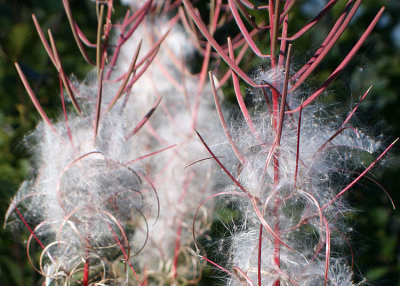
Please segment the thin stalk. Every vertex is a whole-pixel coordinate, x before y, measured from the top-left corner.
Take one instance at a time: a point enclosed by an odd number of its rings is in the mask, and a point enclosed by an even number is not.
[[[290,69],[290,60],[292,45],[290,44],[288,48],[286,59],[285,72],[285,76],[283,90],[280,107],[279,116],[278,130],[276,140],[277,144],[276,145],[278,148],[280,145],[282,133],[284,117],[285,113],[286,100],[288,91],[288,85]],[[279,150],[276,150],[274,156],[274,186],[278,186],[280,178],[279,161]],[[279,236],[280,232],[280,226],[278,216],[279,216],[278,212],[281,199],[279,196],[279,192],[277,192],[277,197],[275,203],[274,213],[276,218],[276,221],[274,229],[275,233]],[[280,267],[280,243],[275,237],[274,244],[275,245],[274,252],[274,261],[279,269]],[[274,282],[274,286],[280,286],[280,282],[281,281],[277,280]],[[275,116],[273,120],[276,120]]]
[[[102,94],[103,86],[103,78],[104,70],[100,68],[100,72],[98,80],[98,85],[97,98],[96,109],[95,120],[94,137],[93,142],[95,143],[98,131],[100,121],[101,113]]]
[[[300,136],[301,132],[300,131],[301,127],[302,111],[303,111],[302,104],[299,113],[298,124],[297,133],[297,137],[296,154],[296,164],[294,178],[294,187],[296,190],[297,184],[298,165],[299,163],[300,140]]]
[[[174,280],[176,281],[177,277],[177,268],[178,264],[179,252],[181,241],[182,229],[182,225],[183,223],[181,218],[178,225],[178,227],[175,238],[175,247],[173,260],[171,274]]]
[[[280,107],[279,116],[278,132],[277,136],[277,140],[278,146],[280,145],[281,137],[282,136],[283,124],[285,114],[286,100],[288,92],[288,85],[290,69],[290,59],[292,47],[291,43],[288,48],[287,56],[286,60],[285,73],[284,83],[283,90]]]
[[[258,274],[258,286],[261,286],[262,284],[262,277],[261,273],[262,269],[262,244],[263,226],[264,225],[260,224],[259,233],[258,250],[258,270],[257,268]]]
[[[101,45],[102,31],[103,27],[104,11],[104,5],[100,5],[100,9],[98,19],[97,33],[96,50],[96,61],[97,73],[98,79],[100,79],[101,67],[102,43]]]
[[[273,16],[272,36],[271,39],[271,64],[272,68],[275,68],[276,62],[276,55],[278,39],[279,19],[280,19],[279,15],[280,7],[280,0],[275,0],[275,8]]]
[[[280,49],[279,56],[278,66],[279,68],[283,67],[285,56],[284,58],[284,53],[286,50],[287,46],[287,42],[285,39],[281,39]],[[286,15],[283,20],[282,31],[282,38],[286,37],[287,36],[288,28],[288,15]]]

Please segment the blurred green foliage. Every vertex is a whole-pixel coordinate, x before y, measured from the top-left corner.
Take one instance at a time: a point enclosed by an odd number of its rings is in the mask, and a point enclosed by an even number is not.
[[[0,103],[0,223],[3,224],[3,218],[12,197],[23,180],[29,177],[29,152],[24,145],[24,137],[39,122],[39,117],[28,97],[15,71],[14,62],[19,62],[46,112],[53,118],[60,114],[59,88],[57,75],[41,44],[31,19],[31,14],[35,13],[44,31],[50,28],[55,36],[57,46],[67,74],[73,74],[81,80],[91,68],[82,59],[76,46],[60,1],[50,0],[0,0]],[[315,88],[335,69],[382,5],[388,5],[383,18],[356,57],[346,69],[327,94],[326,99],[340,103],[339,107],[347,106],[346,110],[350,110],[369,86],[373,85],[371,92],[359,110],[357,120],[369,129],[370,133],[384,140],[385,145],[400,134],[400,41],[395,35],[395,28],[400,29],[400,1],[365,1],[348,29],[312,77],[313,82],[311,88]],[[364,274],[372,285],[400,285],[400,212],[392,210],[389,200],[376,184],[364,180],[349,193],[350,202],[360,211],[351,219],[357,234],[351,238],[355,259],[355,271]],[[40,285],[40,279],[27,261],[24,244],[26,233],[14,232],[12,228],[0,231],[0,285]],[[388,191],[396,204],[400,204],[400,175],[400,147],[396,146],[389,156],[369,176],[382,183],[383,187]],[[346,1],[341,1],[331,14],[303,38],[294,44],[295,66],[299,67],[309,58],[331,26]],[[96,16],[91,1],[71,0],[71,6],[75,17],[89,39],[95,39]],[[312,17],[312,12],[309,7],[326,2],[314,0],[301,1],[292,20],[290,34]],[[121,15],[121,7],[116,5],[116,15]],[[222,37],[227,31],[219,31]]]

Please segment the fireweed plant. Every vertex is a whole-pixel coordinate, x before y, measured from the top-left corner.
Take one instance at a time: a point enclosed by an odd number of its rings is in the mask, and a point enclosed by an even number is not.
[[[211,148],[199,133],[200,138],[215,161],[231,180],[231,184],[213,197],[229,196],[234,201],[242,217],[241,225],[232,229],[228,266],[215,265],[228,274],[227,285],[354,285],[352,266],[343,255],[342,250],[347,247],[351,251],[348,241],[348,231],[343,223],[346,213],[352,211],[343,200],[343,195],[367,173],[385,154],[392,145],[380,152],[378,157],[349,183],[340,180],[341,174],[352,173],[354,169],[346,169],[350,162],[354,165],[359,152],[376,153],[380,144],[350,124],[358,105],[340,122],[332,118],[326,118],[325,107],[316,101],[347,65],[376,25],[385,8],[380,10],[350,51],[322,85],[314,92],[306,94],[300,88],[344,32],[360,5],[362,1],[347,1],[346,5],[321,45],[303,67],[296,71],[291,68],[291,55],[298,39],[319,22],[338,1],[329,1],[310,23],[290,34],[290,13],[297,1],[270,1],[257,5],[252,1],[241,1],[227,0],[230,14],[241,33],[239,37],[230,38],[223,44],[213,37],[202,18],[188,0],[182,0],[188,13],[202,35],[229,67],[236,97],[241,112],[240,119],[227,121],[219,108],[219,116],[235,159],[224,160],[218,148]],[[256,69],[250,77],[241,67],[239,56],[242,49],[248,46],[266,67]],[[244,102],[240,84],[241,80],[247,84],[251,107]],[[217,87],[210,72],[216,106],[220,106],[217,94]],[[265,15],[262,21],[256,21],[255,15]],[[268,48],[263,51],[261,47],[263,42],[268,42]],[[216,1],[216,10],[224,5],[220,1]],[[360,98],[360,103],[368,93]]]
[[[396,142],[386,148],[351,123],[354,114],[369,90],[364,93],[359,102],[342,121],[334,120],[318,100],[354,56],[374,28],[383,12],[382,8],[339,65],[315,92],[305,92],[303,86],[343,33],[361,4],[361,0],[329,1],[311,22],[293,32],[289,24],[296,1],[270,0],[260,4],[245,0],[211,0],[207,9],[196,9],[202,1],[121,1],[131,8],[120,22],[112,22],[113,1],[92,1],[98,17],[97,38],[92,41],[86,38],[73,17],[68,0],[62,0],[71,29],[84,60],[95,68],[82,82],[68,77],[64,69],[51,30],[46,36],[34,14],[33,20],[43,45],[59,75],[62,116],[57,120],[50,120],[42,108],[20,66],[15,64],[22,82],[43,120],[27,139],[33,154],[33,177],[22,184],[6,214],[6,223],[21,221],[29,231],[27,254],[32,265],[44,278],[43,285],[184,285],[200,283],[205,265],[209,265],[221,273],[220,277],[225,285],[354,285],[348,229],[344,222],[351,209],[342,196],[372,169]],[[303,67],[295,71],[291,66],[291,56],[297,40],[321,21],[338,2],[346,2],[344,9],[319,47]],[[211,255],[201,243],[208,239],[217,201],[228,201],[240,217],[239,224],[227,229],[228,251]],[[232,86],[240,111],[229,111],[222,102],[223,92]],[[224,42],[214,36],[216,31],[235,24],[238,32]],[[357,173],[354,166],[365,151],[375,155],[373,162]],[[194,74],[189,63],[196,53],[201,56],[200,72]],[[248,63],[257,62],[261,67],[248,74]],[[92,60],[87,49],[95,49],[96,57]],[[340,180],[345,174],[354,178],[349,181]],[[223,262],[211,260],[216,256],[226,258]],[[247,95],[242,94],[243,85],[247,85]]]
[[[83,59],[96,67],[82,83],[66,77],[54,38],[49,30],[47,39],[34,15],[33,20],[41,40],[51,60],[59,73],[63,114],[59,121],[52,122],[44,112],[18,64],[16,68],[34,104],[44,120],[28,138],[31,143],[35,162],[33,179],[24,182],[6,214],[7,221],[15,213],[30,231],[27,247],[28,257],[35,269],[45,277],[45,285],[71,284],[98,285],[194,284],[199,281],[204,263],[191,247],[193,234],[192,221],[199,203],[209,197],[213,186],[210,163],[186,170],[186,166],[209,155],[195,133],[195,129],[203,130],[212,138],[217,136],[219,125],[215,124],[209,128],[203,123],[219,121],[211,97],[202,98],[211,94],[210,85],[206,86],[207,68],[205,63],[201,76],[190,73],[185,63],[194,51],[190,40],[178,22],[180,16],[166,18],[177,5],[153,5],[152,1],[146,1],[128,11],[121,23],[112,24],[113,1],[94,2],[98,18],[97,40],[93,44],[84,36],[74,19],[68,1],[62,1]],[[203,209],[200,223],[196,224],[196,235],[202,235],[211,225],[209,210]],[[35,263],[32,252],[37,248],[41,249],[39,262]],[[96,48],[96,59],[90,59],[86,48]],[[69,111],[67,104],[71,104],[75,111]]]

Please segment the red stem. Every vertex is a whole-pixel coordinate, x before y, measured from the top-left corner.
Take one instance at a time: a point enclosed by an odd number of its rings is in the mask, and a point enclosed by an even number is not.
[[[85,253],[85,260],[83,276],[82,285],[84,286],[88,286],[89,284],[89,250],[90,249],[86,248]]]
[[[258,286],[261,286],[262,284],[261,268],[262,264],[262,238],[263,230],[263,226],[261,223],[260,227],[259,236],[259,241],[258,258]]]
[[[279,242],[275,237],[274,242],[275,246],[274,251],[274,261],[278,268],[280,268],[280,244]],[[276,234],[279,235],[280,230],[279,221],[276,221],[275,228],[275,230],[274,228]],[[273,285],[276,286],[280,286],[280,281],[279,279],[275,281]],[[280,204],[276,203],[276,207],[277,206]]]
[[[273,112],[273,128],[275,131],[277,137],[278,135],[278,119],[279,97],[279,93],[272,89]],[[279,183],[279,150],[276,150],[274,154],[274,186],[277,186]],[[280,243],[278,239],[274,237],[274,261],[278,268],[280,268]],[[275,202],[274,215],[276,219],[274,230],[275,234],[279,236],[280,230],[278,216],[279,216],[278,211],[279,201],[278,197]],[[280,286],[280,280],[276,280],[272,286]],[[276,194],[279,195],[279,192]]]
[[[181,239],[182,229],[182,220],[180,220],[177,231],[175,241],[175,248],[173,262],[171,274],[175,281],[177,277],[177,268],[179,253]]]

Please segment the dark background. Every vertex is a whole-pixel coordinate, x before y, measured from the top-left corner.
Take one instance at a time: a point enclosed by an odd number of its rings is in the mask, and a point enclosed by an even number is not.
[[[44,31],[51,27],[66,72],[82,79],[91,68],[82,59],[76,46],[60,1],[50,0],[0,0],[0,221],[1,225],[11,199],[24,179],[29,178],[30,155],[23,143],[24,136],[34,129],[40,118],[27,95],[14,67],[14,62],[18,60],[42,105],[52,119],[62,112],[59,97],[58,77],[39,40],[30,15],[35,13]],[[350,110],[369,86],[373,88],[357,114],[357,121],[386,146],[400,134],[400,1],[365,1],[347,30],[319,68],[313,73],[309,82],[310,89],[315,88],[336,68],[382,5],[387,5],[387,10],[372,34],[356,56],[325,96],[325,101],[339,103],[333,106]],[[358,211],[349,219],[355,230],[351,241],[356,259],[355,272],[363,274],[372,285],[400,285],[400,212],[393,209],[385,194],[375,185],[365,180],[352,189],[347,198]],[[26,232],[9,228],[0,231],[0,285],[40,285],[39,278],[27,261],[24,242],[27,238]],[[382,184],[394,201],[400,208],[400,143],[391,150],[389,155],[369,175]],[[341,3],[324,20],[302,39],[295,43],[294,65],[301,66],[328,32],[338,14],[345,3]],[[91,1],[76,0],[70,1],[75,18],[89,39],[95,39],[96,17]],[[293,31],[311,17],[315,6],[327,2],[316,0],[299,1],[292,23]],[[116,18],[120,18],[124,9],[116,2]]]

